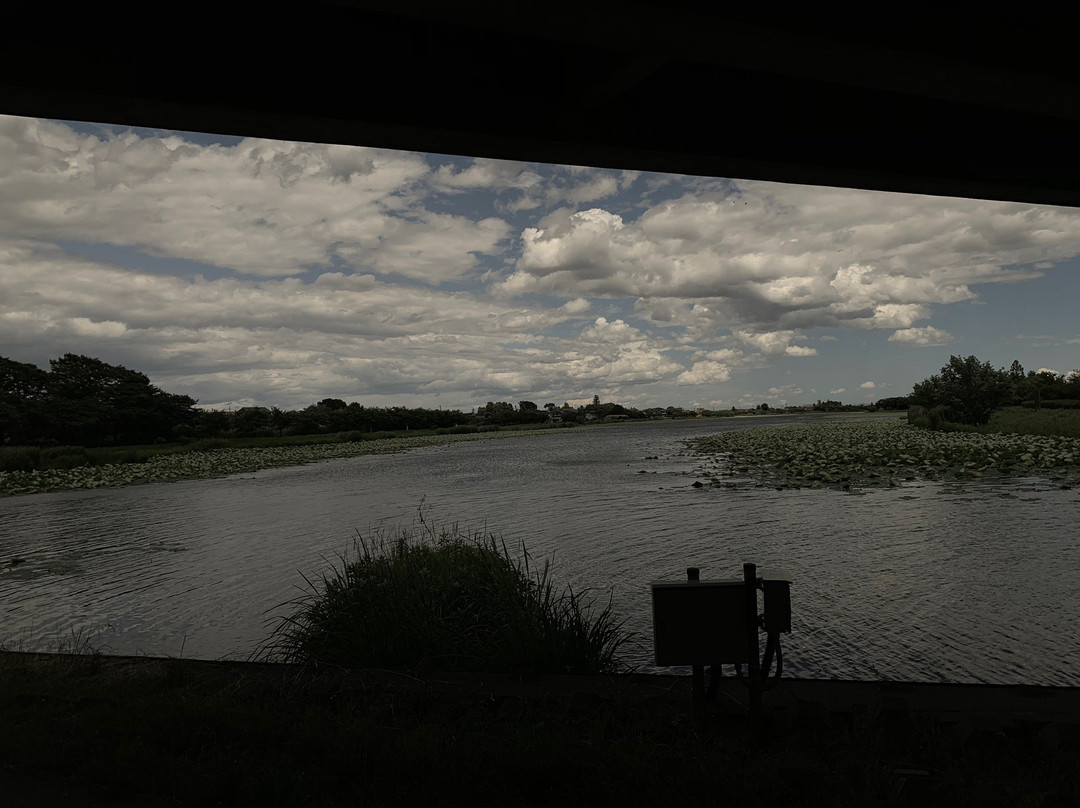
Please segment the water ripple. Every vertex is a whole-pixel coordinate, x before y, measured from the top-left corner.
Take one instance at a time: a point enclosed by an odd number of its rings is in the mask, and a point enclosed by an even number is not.
[[[1037,480],[1001,483],[918,483],[856,496],[830,491],[777,491],[740,482],[738,488],[690,488],[700,459],[681,453],[681,438],[741,426],[732,421],[622,425],[513,440],[467,443],[398,455],[352,458],[214,480],[0,499],[0,643],[42,649],[81,629],[116,653],[180,654],[207,658],[247,656],[267,634],[267,621],[313,577],[350,548],[356,529],[367,535],[382,525],[409,524],[423,498],[428,517],[502,534],[511,548],[523,541],[535,557],[554,555],[556,577],[579,588],[613,589],[615,606],[643,639],[630,661],[651,669],[651,609],[648,582],[683,578],[687,566],[700,566],[704,577],[738,577],[744,560],[793,572],[793,633],[784,638],[785,668],[796,676],[1079,685],[1080,544],[1072,538],[1080,516],[1077,492],[1056,490]]]

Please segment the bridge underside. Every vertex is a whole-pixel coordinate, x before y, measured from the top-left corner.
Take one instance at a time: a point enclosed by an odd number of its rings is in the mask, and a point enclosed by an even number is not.
[[[718,9],[703,3],[669,2],[507,4],[472,11],[473,3],[295,2],[284,7],[226,0],[213,4],[170,6],[108,4],[61,16],[49,3],[23,4],[5,12],[9,40],[0,59],[0,113],[513,159],[1080,206],[1080,81],[1070,27],[1054,19],[1025,19],[1022,15],[969,17],[963,9],[911,7],[885,25],[847,9]]]

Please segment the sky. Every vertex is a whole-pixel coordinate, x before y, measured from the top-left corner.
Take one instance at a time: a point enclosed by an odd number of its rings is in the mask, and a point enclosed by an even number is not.
[[[956,355],[1065,373],[1080,366],[1080,210],[1059,207],[532,163],[0,116],[0,356],[41,366],[70,351],[139,370],[167,392],[189,394],[204,407],[274,406],[296,410],[329,396],[363,404],[471,410],[489,401],[590,403],[594,395],[629,406],[736,407],[810,404],[822,398],[860,404],[905,393]]]

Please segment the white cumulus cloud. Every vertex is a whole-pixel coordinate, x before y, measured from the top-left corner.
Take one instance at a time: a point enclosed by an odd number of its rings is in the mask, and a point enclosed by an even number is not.
[[[896,331],[888,337],[888,341],[926,347],[946,345],[953,340],[953,335],[946,331],[929,326],[901,329]]]

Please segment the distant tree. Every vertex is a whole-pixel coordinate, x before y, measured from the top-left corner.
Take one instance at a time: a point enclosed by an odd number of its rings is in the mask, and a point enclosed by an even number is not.
[[[555,403],[551,402],[544,404],[544,409],[550,412],[557,408],[556,407]]]
[[[594,395],[592,404],[594,408],[598,408],[600,405],[601,401],[599,396],[598,395]]]
[[[993,410],[1005,404],[1013,394],[1013,386],[1008,371],[993,368],[989,362],[981,362],[974,356],[965,357],[951,356],[948,364],[943,367],[940,372],[915,385],[911,397],[912,403],[930,408],[943,407],[946,420],[975,425],[981,425],[987,423]]]
[[[46,395],[48,374],[37,366],[0,357],[0,444],[7,442],[17,443],[29,441],[40,431],[41,422],[40,406]]]
[[[261,406],[240,407],[233,416],[235,433],[240,436],[253,437],[267,436],[274,431],[273,414],[272,410]]]
[[[889,410],[905,410],[909,408],[911,402],[909,396],[901,396],[899,397],[889,397],[881,399],[876,402],[876,406],[880,409]]]
[[[166,393],[150,383],[145,374],[87,356],[70,354],[51,361],[47,382],[46,414],[49,420],[49,437],[64,443],[87,445],[148,443],[173,436],[177,427],[193,422],[195,400],[187,396]]]
[[[345,409],[347,406],[346,402],[340,399],[332,398],[325,398],[317,403],[317,406],[320,406],[330,410],[338,410]]]
[[[770,407],[767,403],[763,402],[763,403],[759,405],[758,409],[761,411],[767,411],[771,408]]]
[[[538,410],[536,403],[529,401],[521,400],[523,401],[519,401],[519,410],[524,411],[529,411],[534,412]]]
[[[276,407],[271,408],[270,422],[272,427],[280,437],[288,427],[290,427],[295,420],[294,413],[288,411],[284,411]]]
[[[1064,375],[1062,389],[1063,397],[1075,400],[1080,400],[1080,370],[1075,369]]]
[[[1030,371],[1024,381],[1019,385],[1020,397],[1024,400],[1033,400],[1035,409],[1040,409],[1043,400],[1053,400],[1060,397],[1069,388],[1064,375],[1057,374],[1051,371],[1044,370],[1040,371]]]

